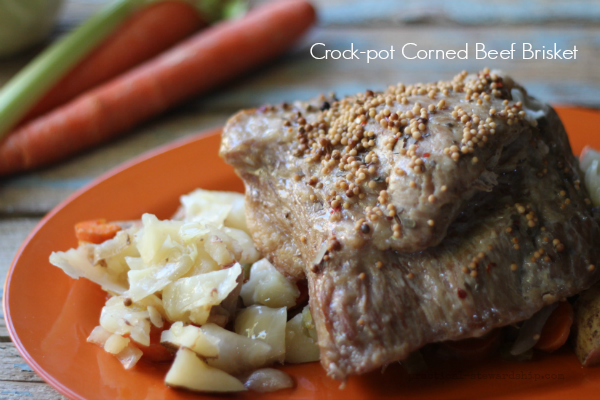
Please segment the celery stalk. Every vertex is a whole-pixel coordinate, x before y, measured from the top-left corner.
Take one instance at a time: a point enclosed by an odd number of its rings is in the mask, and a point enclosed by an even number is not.
[[[215,22],[222,19],[234,19],[240,17],[247,11],[248,3],[246,0],[185,0],[192,4],[211,22]]]
[[[57,82],[61,79],[81,60],[109,35],[126,19],[136,11],[148,4],[159,0],[116,0],[96,14],[74,31],[44,51],[0,89],[0,139],[5,136],[44,94]],[[182,0],[191,2],[212,21],[237,16],[245,11],[245,2],[241,0],[224,1],[206,0]]]
[[[0,139],[4,136],[51,87],[96,46],[119,26],[121,22],[146,3],[148,0],[118,0],[96,14],[72,33],[68,35],[44,51],[7,83],[0,91]]]

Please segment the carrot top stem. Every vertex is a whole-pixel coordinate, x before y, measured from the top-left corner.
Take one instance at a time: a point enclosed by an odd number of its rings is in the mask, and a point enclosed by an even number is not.
[[[0,89],[0,140],[5,136],[43,95],[110,34],[126,19],[143,7],[153,2],[163,0],[116,0],[96,14],[74,31],[45,50]],[[181,0],[190,2],[198,8],[200,12],[206,12],[209,19],[216,20],[226,17],[232,17],[245,10],[239,5],[245,3],[239,0],[228,1],[202,0]]]
[[[67,72],[115,29],[121,22],[144,4],[147,0],[120,0],[110,4],[74,31],[43,52],[23,69],[0,90],[0,139],[4,136],[25,114],[51,86],[64,76]]]

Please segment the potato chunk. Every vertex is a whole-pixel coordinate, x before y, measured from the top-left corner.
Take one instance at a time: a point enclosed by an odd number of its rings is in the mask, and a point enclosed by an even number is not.
[[[237,392],[246,390],[242,382],[227,373],[208,365],[202,360],[192,351],[186,348],[181,348],[177,353],[173,364],[167,374],[164,382],[169,386],[178,388],[182,388],[194,391],[209,392]]]
[[[320,359],[320,352],[316,338],[316,331],[312,321],[307,321],[307,315],[310,315],[307,306],[303,312],[297,315],[286,323],[286,338],[285,342],[286,348],[285,357],[285,361],[289,363],[301,363],[317,361]]]
[[[231,374],[236,375],[262,367],[269,363],[269,356],[271,353],[271,346],[260,340],[251,339],[227,330],[215,324],[208,323],[201,328],[208,339],[217,346],[218,357],[207,359],[207,363],[211,366],[218,368]]]
[[[259,304],[274,308],[285,307],[291,308],[296,304],[296,300],[300,294],[299,290],[296,285],[288,280],[266,259],[262,259],[253,264],[250,271],[250,279],[243,286],[240,294],[246,307]]]
[[[256,306],[256,305],[242,310],[236,319],[235,324],[235,330],[238,334],[246,336],[250,338],[263,341],[271,346],[271,351],[268,358],[271,362],[277,361],[283,363],[285,355],[285,331],[287,316],[287,311],[285,307],[276,309],[263,306]]]
[[[574,341],[575,353],[583,366],[592,366],[600,364],[600,285],[596,284],[589,289],[581,293],[575,305],[575,317],[574,326],[575,330]]]
[[[164,330],[161,334],[161,344],[166,347],[173,349],[178,349],[182,347],[185,347],[190,349],[199,355],[207,358],[211,357],[213,358],[218,356],[218,350],[214,342],[205,335],[201,328],[192,325],[184,326],[182,322],[175,322],[170,328],[169,330]]]

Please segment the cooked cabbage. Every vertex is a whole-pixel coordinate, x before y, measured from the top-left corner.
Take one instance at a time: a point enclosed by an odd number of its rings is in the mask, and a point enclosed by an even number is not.
[[[202,391],[228,391],[245,390],[241,381],[234,377],[247,376],[246,386],[257,391],[269,391],[293,386],[292,378],[279,371],[266,368],[276,362],[302,362],[318,360],[319,356],[315,330],[308,309],[287,322],[287,309],[294,306],[300,293],[296,285],[288,280],[256,250],[245,223],[243,194],[199,190],[182,197],[182,206],[175,220],[160,220],[153,214],[143,214],[140,223],[127,224],[111,239],[99,244],[82,244],[76,249],[52,254],[50,261],[74,278],[83,276],[101,285],[111,295],[101,312],[100,325],[93,330],[88,339],[119,359],[125,368],[132,368],[143,354],[138,346],[150,346],[151,329],[163,329],[160,344],[178,353],[166,379],[167,384]],[[223,328],[232,321],[235,332]],[[244,285],[243,263],[249,279]],[[240,294],[246,307],[240,310]]]
[[[250,279],[243,286],[240,294],[245,306],[250,306],[256,304],[265,305],[273,308],[286,307],[290,308],[296,304],[296,300],[300,294],[299,290],[296,285],[287,279],[266,259],[262,259],[251,266],[250,273]]]
[[[166,286],[163,291],[162,296],[163,302],[167,316],[171,321],[182,321],[188,323],[194,323],[200,325],[206,323],[212,306],[220,304],[239,284],[238,279],[242,273],[241,264],[237,263],[229,268],[198,275],[190,277],[182,278]]]

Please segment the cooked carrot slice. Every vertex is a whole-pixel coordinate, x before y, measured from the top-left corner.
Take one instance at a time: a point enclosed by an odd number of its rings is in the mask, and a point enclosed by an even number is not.
[[[558,307],[551,314],[545,324],[540,335],[540,338],[534,348],[547,352],[552,352],[563,346],[566,342],[570,334],[570,330],[574,319],[574,313],[573,308],[568,301],[565,301],[560,303]]]
[[[93,220],[80,222],[75,225],[75,230],[76,238],[81,242],[85,242],[97,244],[103,243],[105,241],[113,238],[121,228],[119,225],[112,223],[107,223],[105,219],[99,219],[97,220]]]

